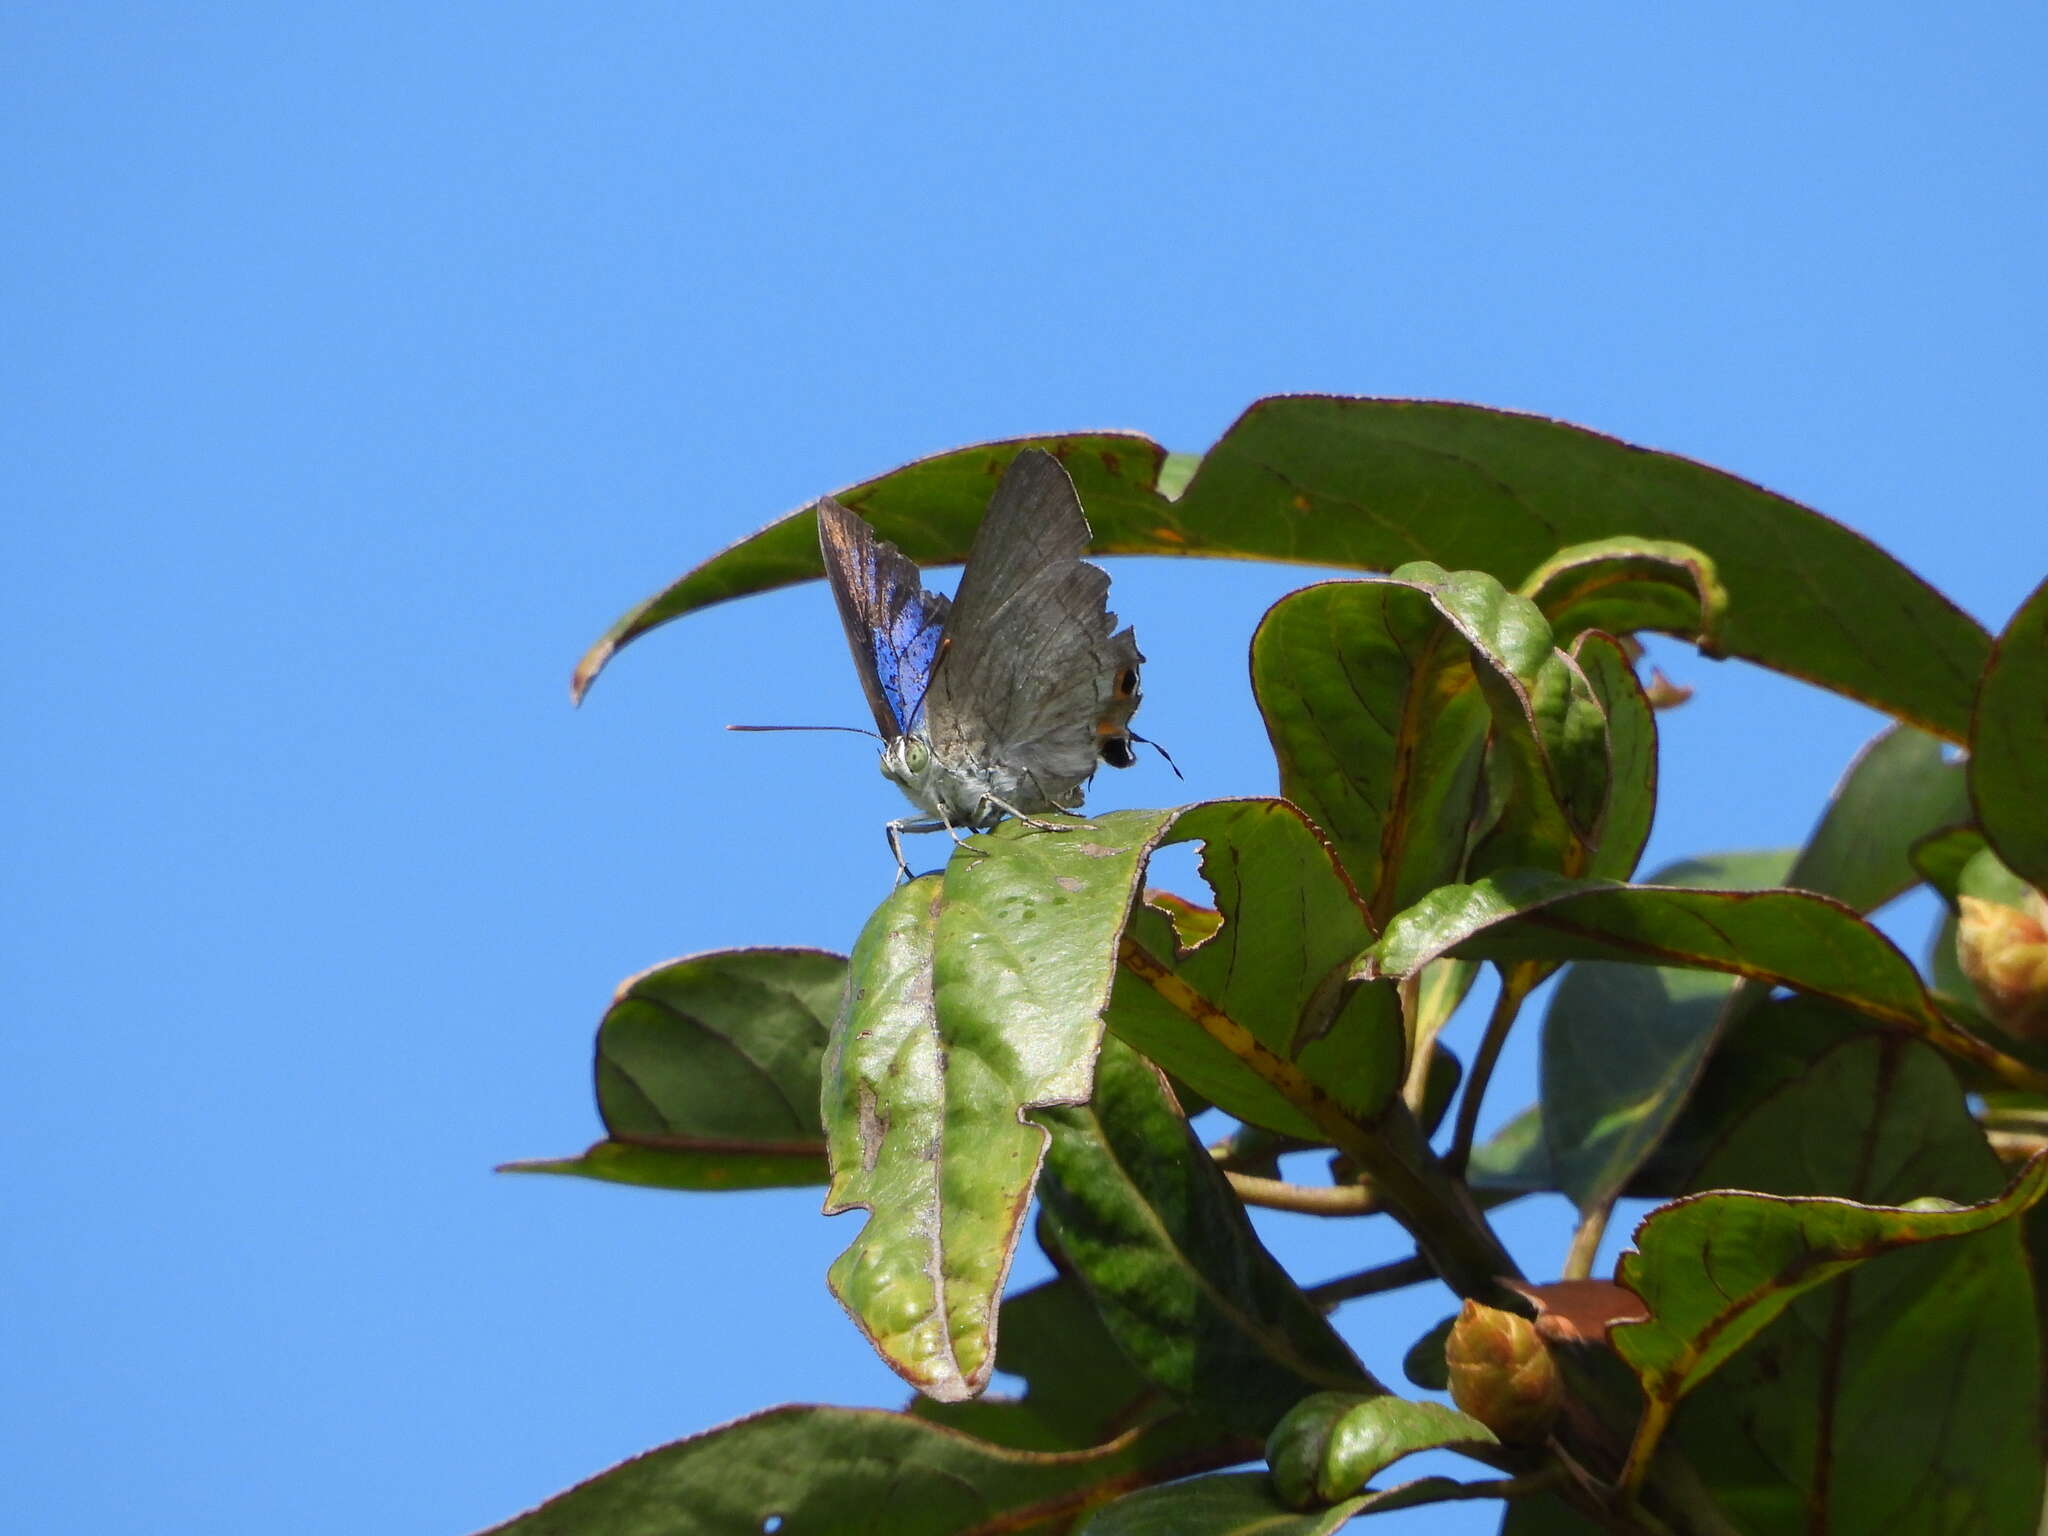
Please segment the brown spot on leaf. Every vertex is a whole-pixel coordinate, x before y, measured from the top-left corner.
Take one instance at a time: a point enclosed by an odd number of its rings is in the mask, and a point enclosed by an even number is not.
[[[1161,542],[1184,545],[1188,542],[1186,536],[1178,530],[1168,526],[1157,526],[1149,530],[1151,537]]]
[[[1108,450],[1102,450],[1099,455],[1101,461],[1108,473],[1114,477],[1120,477],[1122,473],[1120,455]]]
[[[1084,882],[1077,877],[1062,875],[1055,878],[1055,883],[1065,890],[1075,893],[1080,892],[1084,887]]]
[[[864,1082],[859,1085],[857,1103],[858,1125],[862,1169],[864,1173],[872,1173],[875,1169],[888,1127],[888,1117],[882,1112],[879,1100],[872,1086]]]

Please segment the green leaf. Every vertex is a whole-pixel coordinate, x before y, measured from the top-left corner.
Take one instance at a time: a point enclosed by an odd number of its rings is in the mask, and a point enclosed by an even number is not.
[[[1280,766],[1282,795],[1303,808],[1331,840],[1377,927],[1389,914],[1458,875],[1490,716],[1475,683],[1474,667],[1521,668],[1533,674],[1549,653],[1548,629],[1531,603],[1508,593],[1491,577],[1418,565],[1384,580],[1323,583],[1287,596],[1265,614],[1251,644],[1252,683]]]
[[[1484,669],[1477,674],[1492,717],[1492,734],[1487,754],[1486,803],[1477,823],[1484,828],[1467,859],[1468,875],[1479,876],[1504,867],[1541,868],[1577,876],[1589,868],[1595,826],[1608,791],[1604,716],[1586,678],[1560,653],[1551,654],[1530,681]]]
[[[1991,846],[2017,875],[2035,888],[2048,888],[2048,582],[2044,582],[2026,599],[2000,636],[1980,681],[1970,737],[1969,784],[1979,823]]]
[[[2004,1220],[1979,1233],[1893,1251],[1803,1295],[1684,1399],[1670,1431],[1679,1449],[1715,1491],[1734,1527],[1757,1536],[1824,1530],[1906,1536],[1963,1531],[2032,1531],[2040,1505],[2035,1321],[2020,1221]],[[1665,1270],[1646,1288],[1678,1287],[1701,1316],[1739,1303],[1700,1295],[1711,1275],[1739,1299],[1757,1271],[1786,1253],[1802,1281],[1841,1250],[1843,1199],[1808,1202],[1787,1197],[1844,1196],[1849,1224],[1876,1228],[1875,1246],[1891,1241],[1901,1223],[1979,1225],[2005,1181],[1948,1068],[1925,1048],[1899,1037],[1839,1032],[1831,1048],[1809,1033],[1767,1028],[1769,1012],[1818,1008],[1797,1000],[1757,1011],[1741,1032],[1783,1041],[1781,1085],[1722,1119],[1722,1137],[1695,1184],[1755,1192],[1676,1208]],[[1782,1203],[1754,1226],[1711,1204],[1781,1198]],[[2001,1197],[2007,1204],[2032,1198],[2043,1176],[2038,1163]],[[1961,1203],[1955,1210],[1904,1209],[1930,1194]],[[1712,1247],[1703,1267],[1692,1225],[1704,1221]],[[1809,1223],[1827,1229],[1817,1249],[1799,1252]],[[1658,1342],[1664,1365],[1675,1363],[1668,1334]]]
[[[1574,965],[1563,977],[1545,1016],[1543,1053],[1545,1126],[1561,1189],[1584,1209],[1595,1208],[1620,1192],[1675,1122],[1718,1038],[1765,995],[1766,987],[1712,972],[1594,962]],[[1920,878],[1909,856],[1918,839],[1967,811],[1959,765],[1945,761],[1941,743],[1910,727],[1894,726],[1876,736],[1850,765],[1806,847],[1794,858],[1781,854],[1720,855],[1659,871],[1648,884],[1750,889],[1786,885],[1829,895],[1863,912],[1884,904]]]
[[[1192,532],[1187,548],[1249,552],[1316,563],[1382,568],[1423,557],[1451,569],[1483,569],[1514,585],[1563,547],[1619,536],[1691,544],[1711,559],[1729,598],[1720,637],[1726,654],[1758,660],[1962,741],[1970,693],[1989,649],[1983,630],[1891,557],[1849,530],[1782,498],[1699,464],[1537,417],[1438,403],[1281,397],[1254,404],[1211,451],[1175,510]]]
[[[1054,452],[1072,477],[1099,537],[1111,526],[1145,538],[1144,530],[1160,525],[1163,448],[1140,435],[1110,432],[1028,437],[977,445],[925,458],[837,493],[837,500],[860,514],[916,561],[927,564],[961,561],[1002,473],[1018,453],[1033,446]],[[819,577],[822,573],[814,503],[810,503],[716,555],[627,612],[581,658],[572,677],[572,696],[579,700],[618,649],[663,623],[713,604]],[[1175,456],[1183,484],[1189,467],[1184,456]],[[1170,548],[1171,526],[1156,534]]]
[[[1414,1000],[1414,1036],[1417,1050],[1433,1042],[1466,998],[1481,969],[1475,962],[1447,960],[1425,967],[1418,980]]]
[[[1542,1105],[1536,1104],[1522,1110],[1485,1142],[1474,1148],[1467,1166],[1467,1181],[1476,1190],[1522,1194],[1552,1190],[1558,1186],[1544,1131]]]
[[[1126,932],[1109,1024],[1119,1036],[1232,1116],[1311,1141],[1328,1140],[1328,1129],[1313,1118],[1311,1099],[1320,1094],[1356,1123],[1369,1124],[1399,1092],[1406,1061],[1398,999],[1384,983],[1356,987],[1345,981],[1350,959],[1372,936],[1359,900],[1302,812],[1283,800],[1216,801],[1183,812],[1165,841],[1203,841],[1202,872],[1216,896],[1223,926],[1191,949],[1185,947],[1165,913],[1140,906]]]
[[[1875,911],[1923,878],[1913,861],[1913,848],[1926,837],[1970,815],[1962,763],[1948,761],[1941,741],[1909,726],[1893,726],[1880,733],[1862,749],[1838,785],[1821,820],[1783,883],[1825,894],[1861,912]]]
[[[2022,905],[2030,887],[1989,848],[1985,848],[1969,860],[1962,870],[1958,883],[1958,893],[2008,905]]]
[[[1470,1416],[1442,1404],[1406,1400],[1384,1394],[1363,1397],[1340,1392],[1323,1392],[1299,1402],[1273,1431],[1266,1449],[1275,1487],[1283,1504],[1300,1509],[1332,1504],[1358,1491],[1393,1462],[1420,1451],[1499,1444],[1493,1432]]]
[[[1447,1340],[1458,1319],[1458,1313],[1446,1316],[1417,1339],[1403,1356],[1403,1374],[1411,1384],[1432,1391],[1449,1392],[1449,1373],[1445,1350]]]
[[[1132,1494],[1093,1514],[1076,1536],[1329,1536],[1359,1516],[1457,1499],[1496,1496],[1492,1490],[1443,1477],[1428,1477],[1356,1497],[1320,1510],[1299,1513],[1280,1502],[1271,1478],[1264,1473],[1230,1473],[1192,1479]]]
[[[717,1144],[687,1147],[646,1146],[619,1140],[602,1140],[572,1158],[521,1160],[498,1165],[496,1172],[561,1175],[645,1188],[705,1191],[737,1191],[822,1185],[828,1179],[823,1137],[814,1143],[778,1148],[725,1147]]]
[[[833,1172],[826,1213],[865,1207],[873,1217],[829,1272],[832,1289],[889,1364],[921,1391],[945,1401],[974,1396],[991,1374],[998,1299],[1044,1152],[1045,1132],[1023,1118],[1027,1109],[1088,1099],[1120,934],[1150,850],[1177,812],[1118,812],[1054,833],[1012,822],[969,842],[945,871],[902,886],[878,909],[854,950],[845,1007],[835,1022],[825,1064],[824,1108]]]
[[[1520,590],[1534,600],[1550,622],[1558,646],[1566,646],[1589,629],[1624,637],[1647,629],[1691,638],[1707,656],[1721,655],[1719,633],[1729,602],[1711,560],[1691,545],[1623,536],[1567,547],[1543,562],[1520,584]]]
[[[1635,1170],[1624,1192],[1632,1197],[1666,1199],[1698,1189],[1697,1171],[1718,1150],[1731,1127],[1762,1101],[1805,1074],[1812,1062],[1850,1038],[1870,1038],[1862,1019],[1851,1012],[1810,997],[1794,995],[1770,999],[1731,1021],[1714,1043],[1713,1052],[1653,1151]]]
[[[1827,1197],[1790,1198],[1731,1191],[1693,1195],[1653,1212],[1637,1230],[1636,1249],[1622,1255],[1617,1277],[1644,1300],[1653,1315],[1644,1322],[1621,1325],[1612,1338],[1651,1398],[1675,1401],[1696,1386],[1780,1314],[1796,1295],[1896,1249],[1974,1234],[2022,1213],[2048,1192],[2048,1158],[2031,1163],[1999,1198],[1977,1205],[1930,1208],[1878,1207]]]
[[[1047,1451],[1083,1450],[1103,1444],[1126,1430],[1165,1416],[1174,1406],[1132,1367],[1103,1324],[1095,1303],[1076,1278],[1064,1276],[1003,1299],[997,1353],[997,1371],[1023,1379],[1027,1389],[1019,1398],[986,1394],[977,1399],[943,1403],[917,1394],[905,1409],[912,1415],[1008,1448]]]
[[[1555,1493],[1544,1492],[1516,1499],[1509,1504],[1499,1530],[1499,1536],[1603,1536],[1604,1527],[1574,1509]]]
[[[482,1536],[731,1536],[773,1529],[781,1536],[836,1536],[851,1529],[887,1529],[891,1536],[956,1536],[971,1531],[1057,1534],[1080,1514],[1132,1487],[1245,1458],[1240,1443],[1199,1439],[1185,1422],[1165,1422],[1082,1453],[1046,1454],[996,1447],[907,1415],[875,1410],[794,1406],[773,1409],[646,1453],[595,1477]]]
[[[1956,825],[1927,833],[1914,842],[1909,851],[1909,857],[1917,875],[1939,894],[1953,910],[1959,893],[1963,871],[1976,856],[1987,849],[1983,834],[1973,825]]]
[[[1956,1057],[1982,1067],[2010,1086],[2037,1088],[2048,1082],[2042,1073],[1993,1050],[1943,1017],[1909,961],[1875,928],[1830,899],[1798,891],[1701,891],[1571,880],[1535,871],[1510,871],[1473,885],[1444,888],[1397,917],[1360,965],[1359,974],[1403,976],[1442,954],[1501,961],[1621,960],[1726,972],[1828,998],[1885,1025],[1919,1036]]]
[[[1062,456],[1089,511],[1097,552],[1233,556],[1382,571],[1420,557],[1518,584],[1563,548],[1621,537],[1686,543],[1710,559],[1729,598],[1719,637],[1722,651],[1801,677],[1959,741],[1966,739],[1971,694],[1989,652],[1989,636],[1918,577],[1862,537],[1797,504],[1703,465],[1542,418],[1459,404],[1296,396],[1257,401],[1209,452],[1176,501],[1158,494],[1160,449],[1145,439],[1106,434],[985,445],[913,464],[841,496],[914,559],[927,563],[962,559],[1000,469],[1022,446],[1046,446]],[[820,574],[812,514],[808,506],[701,566],[618,622],[576,670],[579,694],[619,645],[692,608]]]
[[[1320,1389],[1380,1390],[1322,1313],[1313,1306],[1257,1238],[1241,1203],[1182,1116],[1158,1070],[1113,1038],[1103,1044],[1091,1103],[1036,1111],[1053,1136],[1039,1195],[1060,1256],[1092,1294],[1111,1335],[1146,1377],[1224,1425],[1264,1437],[1295,1402]]]
[[[1561,979],[1545,1017],[1541,1067],[1544,1129],[1555,1186],[1585,1212],[1608,1203],[1626,1187],[1639,1165],[1654,1151],[1679,1113],[1716,1038],[1718,1024],[1734,985],[1725,975],[1669,968],[1592,962],[1573,965]]]
[[[665,963],[623,983],[599,1026],[596,1055],[596,1100],[609,1136],[577,1158],[507,1164],[505,1171],[567,1174],[624,1183],[676,1189],[748,1189],[824,1183],[826,1146],[818,1106],[819,1070],[829,1020],[838,1008],[847,965],[843,957],[815,950],[762,948],[715,952]]]
[[[1652,827],[1656,799],[1658,738],[1654,712],[1623,646],[1607,632],[1578,635],[1570,654],[1588,682],[1602,717],[1602,767],[1606,788],[1592,826],[1592,848],[1586,872],[1597,877],[1625,880],[1633,874]]]
[[[1587,1211],[1617,1196],[1678,1115],[1715,1040],[1721,1017],[1736,981],[1715,972],[1593,961],[1573,964],[1561,978],[1545,1013],[1540,1063],[1545,1166],[1553,1185]],[[1720,854],[1667,866],[1652,875],[1649,884],[1745,888],[1776,886],[1792,862],[1792,854],[1777,852]]]

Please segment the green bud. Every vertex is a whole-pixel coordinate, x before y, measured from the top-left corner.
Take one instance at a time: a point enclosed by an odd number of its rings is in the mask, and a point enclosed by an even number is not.
[[[2002,1027],[2028,1040],[2048,1040],[2048,904],[2038,891],[2028,891],[2024,907],[2009,906],[1966,895],[1958,898],[1957,954],[1961,969],[1971,982],[1987,1014]]]
[[[1467,1300],[1444,1345],[1451,1394],[1459,1409],[1493,1430],[1505,1443],[1541,1442],[1556,1417],[1562,1401],[1562,1380],[1547,1347],[1528,1318]]]

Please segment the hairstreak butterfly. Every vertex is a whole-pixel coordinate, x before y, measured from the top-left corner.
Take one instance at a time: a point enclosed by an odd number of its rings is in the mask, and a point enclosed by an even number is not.
[[[1007,816],[1055,831],[1062,825],[1036,819],[1048,813],[1075,811],[1098,764],[1127,767],[1135,760],[1129,722],[1140,701],[1140,654],[1133,635],[1106,609],[1108,574],[1081,559],[1092,535],[1072,481],[1057,459],[1041,449],[1019,452],[999,483],[969,552],[957,593],[952,599],[926,591],[917,565],[831,496],[817,505],[824,565],[884,747],[880,768],[923,814],[890,822],[887,833],[900,870],[906,874],[899,837],[902,832],[987,830]]]

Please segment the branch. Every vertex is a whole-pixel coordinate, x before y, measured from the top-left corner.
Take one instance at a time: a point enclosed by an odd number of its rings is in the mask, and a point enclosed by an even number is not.
[[[1443,1161],[1453,1174],[1463,1175],[1475,1138],[1479,1113],[1493,1070],[1522,1004],[1544,971],[1541,965],[1524,962],[1501,966],[1500,990],[1466,1081],[1459,1105],[1452,1144]]]
[[[1304,1289],[1304,1295],[1319,1308],[1328,1311],[1345,1301],[1396,1290],[1437,1278],[1433,1265],[1418,1253]]]
[[[1303,1185],[1225,1170],[1226,1178],[1245,1205],[1319,1216],[1357,1216],[1373,1214],[1385,1209],[1376,1191],[1365,1185]]]

